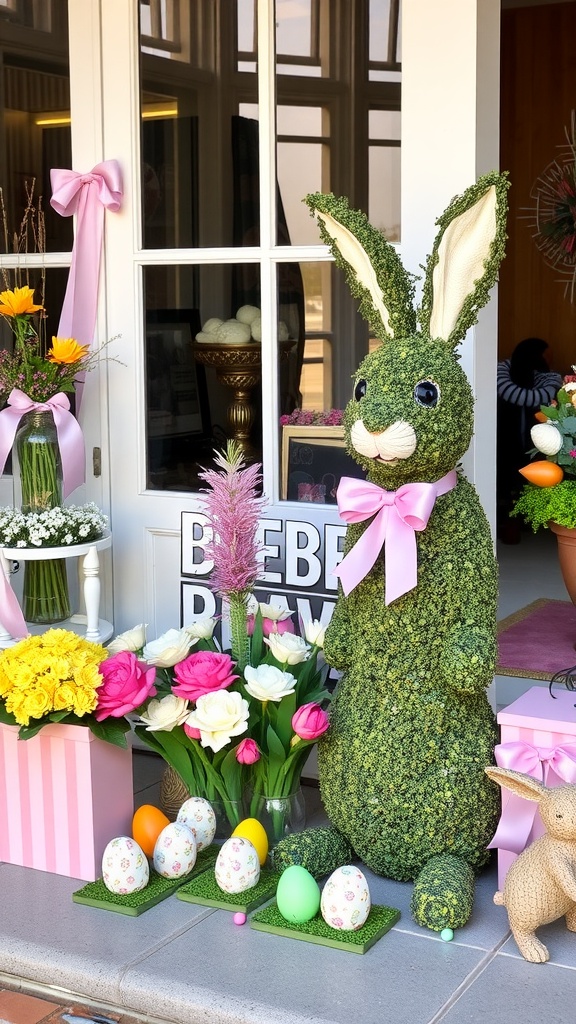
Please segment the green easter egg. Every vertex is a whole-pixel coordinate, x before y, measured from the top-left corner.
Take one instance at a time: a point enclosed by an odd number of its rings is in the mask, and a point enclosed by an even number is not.
[[[314,877],[303,867],[299,865],[292,865],[284,870],[278,883],[276,897],[278,909],[283,917],[291,923],[302,924],[312,919],[318,912],[320,905],[320,889]]]

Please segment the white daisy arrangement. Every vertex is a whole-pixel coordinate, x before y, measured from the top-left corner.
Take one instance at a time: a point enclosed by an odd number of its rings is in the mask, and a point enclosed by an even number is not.
[[[101,537],[107,528],[108,518],[93,502],[80,506],[72,505],[55,507],[40,512],[24,513],[12,507],[0,507],[0,544],[6,548],[59,547],[90,542]]]

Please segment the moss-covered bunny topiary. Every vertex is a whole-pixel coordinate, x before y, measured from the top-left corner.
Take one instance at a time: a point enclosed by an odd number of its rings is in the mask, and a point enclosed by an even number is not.
[[[365,498],[339,493],[340,512],[348,521],[344,560],[337,571],[343,584],[325,639],[325,658],[342,673],[331,709],[331,726],[319,742],[318,759],[322,799],[331,822],[347,838],[357,855],[375,872],[399,880],[420,879],[413,908],[416,921],[437,930],[468,919],[474,897],[467,879],[488,861],[487,847],[496,827],[499,803],[498,789],[484,776],[497,738],[495,719],[486,696],[496,661],[497,570],[489,527],[474,488],[455,468],[469,446],[473,427],[473,395],[454,351],[486,301],[504,253],[507,179],[493,172],[455,199],[439,221],[440,229],[427,264],[422,306],[417,316],[412,309],[412,283],[392,246],[341,198],[318,194],[306,198],[319,222],[322,237],[330,246],[369,322],[379,329],[382,346],[363,361],[354,379],[353,394],[344,415],[347,450],[366,471],[376,505],[366,519],[357,513]],[[413,525],[417,514],[402,504],[407,494],[388,495],[407,484],[425,483],[433,496],[429,518],[399,543],[395,508]],[[373,536],[378,509],[396,500],[382,529],[393,534],[384,545]],[[427,898],[428,862],[447,853],[448,857],[434,862],[433,889]],[[355,544],[371,529],[365,563]],[[417,548],[417,576],[410,580],[411,545]]]

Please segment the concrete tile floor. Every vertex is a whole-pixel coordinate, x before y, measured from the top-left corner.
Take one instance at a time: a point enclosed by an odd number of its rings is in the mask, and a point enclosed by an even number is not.
[[[563,1024],[572,1019],[576,984],[576,937],[560,921],[539,931],[552,956],[546,965],[532,965],[523,961],[509,932],[506,911],[492,903],[497,877],[494,862],[478,881],[474,912],[468,924],[448,943],[414,923],[409,912],[411,886],[368,875],[373,901],[400,908],[401,918],[391,932],[361,956],[234,926],[230,914],[184,903],[173,897],[135,919],[71,903],[75,880],[4,864],[0,867],[0,1019],[13,1024],[68,1024],[71,1012],[102,1022],[106,1018],[126,1024],[138,1021],[183,1024],[339,1024],[353,1020],[361,1024],[481,1024],[504,1021],[509,1024]],[[557,565],[554,538],[523,534],[519,546],[500,546],[501,618],[538,597],[567,599]],[[136,804],[157,802],[162,764],[148,754],[136,753]],[[510,701],[534,683],[497,677],[492,694],[499,706]],[[309,822],[321,821],[322,813],[317,790],[306,786]]]

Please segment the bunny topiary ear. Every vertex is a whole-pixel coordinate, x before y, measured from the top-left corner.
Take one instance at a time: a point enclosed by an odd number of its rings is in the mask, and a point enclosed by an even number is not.
[[[305,201],[317,218],[322,239],[330,248],[339,267],[344,270],[350,290],[355,297],[361,299],[359,309],[379,339],[412,335],[416,328],[416,317],[413,305],[414,291],[413,277],[406,272],[394,247],[386,241],[381,232],[371,226],[363,213],[350,208],[346,199],[329,194],[316,193],[307,196]]]
[[[500,264],[505,255],[507,199],[508,180],[505,174],[492,172],[483,176],[460,196],[456,197],[437,222],[440,228],[426,266],[426,276],[419,319],[423,330],[433,338],[441,338],[453,347],[462,341],[468,329],[477,322],[477,313],[488,301],[490,290],[496,280]]]

